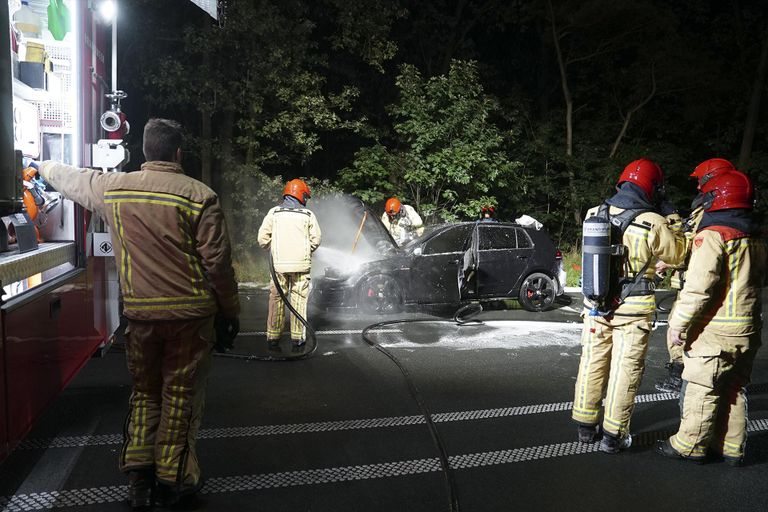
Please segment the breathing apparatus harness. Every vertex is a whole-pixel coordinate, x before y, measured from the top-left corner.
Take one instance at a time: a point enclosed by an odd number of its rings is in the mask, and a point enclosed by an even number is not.
[[[610,215],[608,203],[603,203],[594,216],[585,219],[583,226],[583,254],[582,258],[583,280],[582,286],[584,297],[593,305],[588,315],[593,316],[610,317],[636,289],[643,279],[652,258],[649,259],[633,278],[625,277],[623,271],[628,255],[628,248],[622,243],[625,230],[631,225],[648,230],[648,226],[632,222],[637,216],[652,210],[646,209],[627,209],[616,215]],[[652,291],[654,285],[646,280],[648,290],[638,290],[638,292]]]

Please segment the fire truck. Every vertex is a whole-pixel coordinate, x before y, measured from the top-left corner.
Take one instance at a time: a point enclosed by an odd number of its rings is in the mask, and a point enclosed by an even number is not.
[[[114,105],[120,102],[108,81],[110,38],[115,34],[114,25],[101,19],[96,11],[100,0],[0,0],[0,23],[3,27],[0,47],[0,273],[0,461],[22,440],[36,419],[87,362],[110,345],[119,323],[119,291],[110,239],[103,222],[78,205],[64,199],[37,180],[23,176],[24,160],[56,160],[82,167],[117,167],[124,150],[118,137],[125,117]],[[115,160],[106,166],[97,159]]]

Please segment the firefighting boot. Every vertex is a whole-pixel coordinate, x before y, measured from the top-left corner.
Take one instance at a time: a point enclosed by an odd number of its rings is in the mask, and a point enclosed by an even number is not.
[[[682,386],[682,380],[683,364],[680,362],[671,362],[664,365],[668,370],[668,375],[662,380],[655,384],[655,388],[661,392],[672,393],[679,393]]]
[[[621,451],[629,448],[632,443],[632,436],[628,433],[622,437],[616,436],[607,432],[604,432],[599,448],[601,452],[609,454],[617,454]]]
[[[204,479],[201,477],[197,483],[193,485],[180,487],[175,485],[169,484],[162,482],[157,482],[157,495],[154,502],[161,508],[176,508],[180,506],[190,505],[194,503],[197,498],[197,493],[204,487]]]
[[[155,484],[154,471],[150,469],[132,470],[128,472],[128,502],[134,512],[143,511],[151,511],[153,504],[153,497]]]
[[[671,445],[668,439],[657,441],[656,448],[656,452],[664,457],[688,461],[697,464],[704,464],[707,458],[703,457],[686,457],[676,451]]]
[[[587,444],[593,443],[598,439],[599,435],[599,429],[597,425],[590,426],[580,425],[578,427],[578,438],[579,442]]]

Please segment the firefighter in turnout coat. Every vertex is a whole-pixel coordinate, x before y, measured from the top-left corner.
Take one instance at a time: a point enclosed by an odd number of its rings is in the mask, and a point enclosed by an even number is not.
[[[698,196],[691,205],[692,213],[683,224],[687,243],[686,250],[686,257],[683,267],[674,269],[671,275],[671,287],[679,292],[683,288],[692,241],[698,229],[704,210],[701,204],[701,196]],[[683,357],[683,347],[668,342],[669,361],[665,366],[669,373],[660,381],[655,384],[656,389],[663,392],[679,393],[682,385]],[[711,179],[724,172],[736,170],[732,163],[722,158],[711,158],[696,166],[690,176],[697,180],[697,186],[698,190]],[[664,261],[657,263],[657,271],[663,272],[668,266]]]
[[[152,118],[145,126],[143,148],[146,159],[139,172],[104,172],[88,169],[79,169],[53,162],[39,163],[39,174],[62,194],[104,218],[110,227],[124,306],[127,366],[134,381],[119,466],[129,477],[129,503],[139,511],[151,506],[155,494],[162,505],[171,505],[202,488],[201,471],[196,452],[196,438],[201,418],[212,350],[216,344],[214,324],[222,322],[227,335],[232,340],[239,329],[239,302],[226,223],[216,194],[206,185],[185,175],[180,164],[182,136],[181,126],[177,122]]]
[[[671,264],[681,264],[685,254],[685,239],[679,228],[679,216],[668,207],[658,206],[663,195],[663,175],[659,166],[650,160],[640,159],[629,164],[622,173],[617,184],[617,193],[607,201],[611,217],[631,209],[637,214],[623,233],[622,243],[629,249],[623,276],[630,278],[640,275],[623,303],[605,316],[595,316],[591,314],[592,305],[585,301],[583,316],[584,322],[581,341],[582,351],[576,384],[572,418],[578,425],[579,441],[590,443],[598,438],[602,403],[604,407],[602,418],[603,437],[600,446],[601,452],[616,453],[630,445],[629,427],[636,393],[640,384],[655,305],[653,278],[655,260],[661,259]],[[598,207],[587,212],[587,217],[597,215]],[[667,210],[668,218],[659,213],[662,209]]]
[[[395,196],[386,201],[385,206],[385,210],[380,219],[398,245],[401,246],[413,239],[422,235],[424,231],[423,220],[413,207],[406,204],[402,204]]]
[[[665,456],[703,462],[708,457],[722,457],[732,465],[740,465],[743,461],[746,438],[747,410],[745,388],[749,381],[755,355],[761,343],[761,289],[765,283],[767,246],[752,218],[754,191],[749,178],[737,171],[728,171],[712,178],[699,189],[705,212],[693,241],[687,281],[669,317],[668,342],[684,349],[683,385],[680,398],[681,421],[678,432],[667,440],[659,442],[658,451]]]
[[[283,203],[269,210],[265,217],[258,232],[258,242],[261,247],[270,250],[273,265],[280,287],[288,296],[292,307],[306,319],[307,300],[309,291],[312,253],[318,248],[321,242],[321,230],[314,213],[306,208],[306,202],[311,196],[309,187],[301,179],[295,179],[288,182],[284,189]],[[276,288],[274,281],[271,280],[267,326],[267,339],[271,347],[276,348],[282,334],[285,321],[285,306]],[[299,319],[292,315],[290,325],[291,337],[295,348],[303,345],[306,340],[306,329]]]

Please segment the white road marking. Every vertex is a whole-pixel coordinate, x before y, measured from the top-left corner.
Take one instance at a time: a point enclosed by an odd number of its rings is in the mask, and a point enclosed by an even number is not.
[[[246,475],[209,478],[201,491],[202,494],[242,492],[257,490],[397,477],[441,471],[439,459],[434,458],[392,461],[382,463]],[[54,508],[123,502],[126,498],[127,485],[60,490],[51,490],[0,498],[3,512],[13,512],[45,510]],[[449,456],[450,466],[456,470],[520,463],[538,460],[593,453],[598,451],[599,443],[586,444],[573,441],[562,443],[456,455]],[[635,445],[648,445],[669,434],[665,432],[648,432],[636,437]],[[749,421],[748,432],[762,432],[768,430],[768,420]]]

